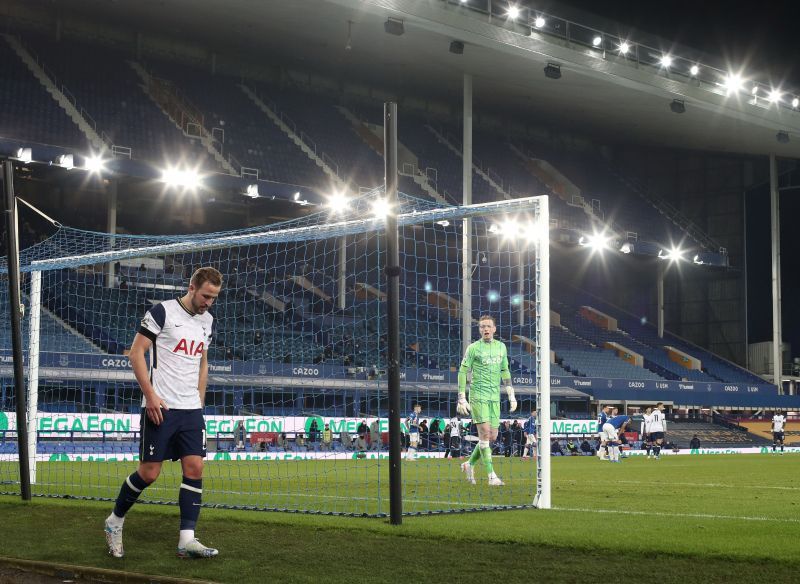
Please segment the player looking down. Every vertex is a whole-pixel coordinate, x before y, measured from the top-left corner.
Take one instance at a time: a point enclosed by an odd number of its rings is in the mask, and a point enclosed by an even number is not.
[[[785,415],[780,412],[776,412],[772,419],[772,423],[773,441],[772,452],[775,453],[778,444],[780,444],[780,454],[783,455],[784,451],[784,440],[785,434],[784,430],[786,419]]]
[[[616,415],[608,420],[603,427],[604,438],[609,447],[609,458],[610,462],[620,462],[620,450],[621,442],[619,438],[620,434],[625,432],[632,419],[626,415]]]
[[[213,333],[213,317],[208,311],[220,293],[223,278],[215,268],[206,267],[196,270],[191,279],[187,293],[182,297],[157,304],[147,311],[133,342],[129,355],[134,374],[143,394],[141,420],[139,468],[123,482],[112,513],[105,521],[105,532],[109,553],[114,557],[124,557],[122,533],[125,516],[144,490],[158,478],[164,460],[180,460],[183,474],[179,490],[180,528],[177,552],[179,557],[203,558],[217,556],[218,550],[203,545],[194,537],[201,504],[203,463],[206,451],[203,409],[208,371],[207,352]],[[149,372],[144,354],[150,351],[150,367]]]
[[[478,444],[469,459],[460,466],[470,484],[475,484],[473,467],[481,458],[488,475],[489,486],[501,486],[505,483],[494,473],[490,443],[497,438],[500,419],[500,398],[499,387],[501,383],[505,386],[510,405],[509,412],[515,411],[517,406],[509,369],[506,345],[493,338],[496,331],[496,326],[493,316],[484,315],[479,318],[478,326],[481,339],[469,345],[458,372],[458,384],[459,388],[457,410],[461,416],[471,416],[478,430]],[[470,371],[472,375],[469,392],[469,402],[466,396],[467,377]]]

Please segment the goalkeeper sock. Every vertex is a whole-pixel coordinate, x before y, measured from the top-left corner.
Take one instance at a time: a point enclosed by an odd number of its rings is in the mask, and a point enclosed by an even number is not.
[[[122,485],[115,503],[113,514],[116,518],[122,519],[129,510],[138,499],[142,492],[149,485],[137,472],[133,472],[130,476],[126,478]],[[121,521],[117,522],[121,525]]]
[[[493,475],[492,453],[490,445],[488,441],[480,441],[478,444],[485,468],[488,475]]]
[[[193,479],[183,476],[179,491],[180,527],[181,532],[186,531],[192,531],[192,537],[200,512],[200,508],[202,496],[202,479]]]
[[[475,466],[475,465],[481,457],[481,449],[479,444],[473,450],[469,459],[468,462],[471,466]]]

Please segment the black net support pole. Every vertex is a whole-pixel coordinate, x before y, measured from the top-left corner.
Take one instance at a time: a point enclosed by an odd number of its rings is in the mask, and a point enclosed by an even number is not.
[[[6,222],[6,239],[9,293],[9,307],[11,319],[11,328],[15,401],[16,403],[16,426],[19,458],[20,488],[22,500],[31,501],[31,491],[28,440],[26,395],[25,390],[22,333],[21,328],[22,310],[20,288],[17,212],[14,188],[14,166],[12,161],[6,160],[3,163],[3,173],[4,207]]]
[[[387,251],[385,271],[387,280],[388,342],[388,376],[390,467],[390,523],[399,526],[402,522],[401,430],[400,425],[400,328],[399,293],[400,273],[397,216],[399,211],[398,194],[397,149],[397,103],[387,102],[384,106],[384,151],[385,173],[385,196],[389,210],[385,220]]]

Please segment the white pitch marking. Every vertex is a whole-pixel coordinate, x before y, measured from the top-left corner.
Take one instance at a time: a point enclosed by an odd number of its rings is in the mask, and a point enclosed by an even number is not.
[[[764,522],[795,523],[800,523],[800,519],[757,516],[739,516],[708,514],[676,513],[624,510],[602,509],[578,508],[553,507],[552,510],[559,511],[590,513],[613,514],[667,517],[681,517],[686,518],[736,520]]]

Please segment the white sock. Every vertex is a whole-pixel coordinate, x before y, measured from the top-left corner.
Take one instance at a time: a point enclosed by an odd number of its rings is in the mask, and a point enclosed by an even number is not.
[[[113,527],[122,527],[124,522],[125,517],[118,517],[112,512],[105,521]]]
[[[179,530],[179,542],[178,546],[182,548],[184,547],[195,538],[195,530]]]
[[[613,446],[612,449],[612,460],[617,461],[619,460],[620,454],[620,450],[618,446]]]

